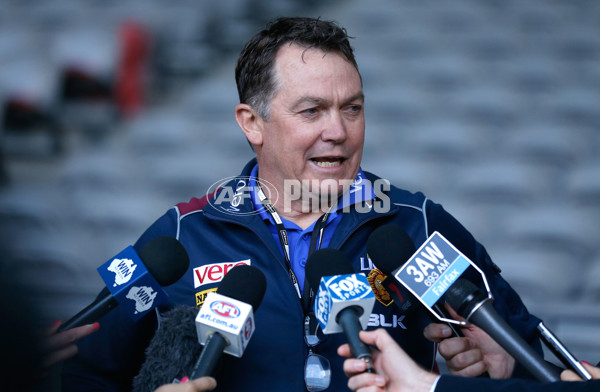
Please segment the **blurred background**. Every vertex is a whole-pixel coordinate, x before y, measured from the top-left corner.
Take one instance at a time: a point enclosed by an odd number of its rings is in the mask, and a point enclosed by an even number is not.
[[[530,310],[546,323],[578,357],[593,363],[600,361],[600,63],[600,3],[592,0],[554,1],[532,0],[477,1],[389,0],[304,1],[284,0],[151,0],[91,1],[67,0],[0,1],[0,229],[5,252],[2,272],[26,281],[32,288],[28,299],[47,310],[47,325],[57,319],[65,320],[90,303],[103,285],[95,269],[138,238],[143,230],[175,203],[203,194],[216,180],[237,174],[253,155],[234,119],[234,106],[238,103],[234,77],[235,60],[244,42],[274,16],[318,16],[339,21],[349,31],[364,81],[367,127],[363,169],[379,174],[401,188],[423,192],[451,212],[482,242]]]

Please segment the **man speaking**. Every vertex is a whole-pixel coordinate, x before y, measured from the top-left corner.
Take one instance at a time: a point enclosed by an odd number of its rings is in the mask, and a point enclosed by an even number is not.
[[[541,352],[535,333],[537,320],[531,317],[518,296],[504,280],[484,249],[467,230],[439,205],[429,200],[422,194],[401,190],[361,168],[365,131],[366,101],[358,66],[346,30],[333,22],[318,19],[293,17],[275,19],[247,42],[238,58],[235,74],[240,102],[235,108],[235,119],[257,156],[234,179],[220,181],[207,195],[178,204],[153,223],[134,245],[138,250],[155,237],[165,235],[176,237],[189,253],[190,267],[181,279],[165,289],[172,303],[200,307],[208,292],[215,290],[223,276],[235,265],[246,264],[260,268],[269,283],[259,312],[256,316],[256,330],[242,358],[224,357],[214,374],[219,390],[240,391],[266,391],[345,390],[347,381],[337,347],[345,342],[342,334],[324,335],[315,326],[311,290],[305,287],[305,263],[310,254],[321,248],[337,248],[349,258],[355,273],[364,273],[373,279],[380,274],[370,262],[366,249],[367,238],[379,225],[392,223],[404,228],[418,248],[434,230],[442,233],[487,275],[495,300],[495,309],[523,338]],[[117,311],[102,318],[98,332],[80,342],[78,355],[64,365],[63,386],[66,391],[129,390],[144,358],[144,350],[160,322],[160,311],[135,323]],[[431,321],[425,308],[404,315],[379,292],[370,319],[370,326],[383,326],[417,363],[429,370],[435,370],[436,344],[424,337],[423,330]],[[499,372],[479,365],[481,356],[471,355],[472,361],[454,364],[467,375],[474,376],[486,371],[499,377],[509,377],[519,370],[508,355],[498,358]],[[326,374],[329,368],[331,377],[325,381],[305,375]],[[463,350],[480,352],[482,348],[470,346]]]

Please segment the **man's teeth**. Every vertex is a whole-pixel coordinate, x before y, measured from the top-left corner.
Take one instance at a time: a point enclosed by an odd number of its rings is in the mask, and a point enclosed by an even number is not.
[[[315,161],[316,164],[320,167],[333,167],[338,166],[341,164],[341,160],[337,160],[333,161]]]

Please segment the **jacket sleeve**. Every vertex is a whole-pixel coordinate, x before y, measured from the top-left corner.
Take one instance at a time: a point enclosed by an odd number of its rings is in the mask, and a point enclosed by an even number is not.
[[[61,377],[62,390],[78,392],[91,391],[131,391],[133,377],[138,373],[144,358],[144,351],[156,329],[157,320],[155,312],[150,312],[147,316],[136,322],[117,307],[98,320],[100,325],[99,330],[77,342],[78,355],[64,362]],[[176,223],[178,219],[176,209],[171,209],[149,227],[136,243],[134,247],[138,252],[144,244],[152,239],[161,235],[168,235],[175,236]],[[103,291],[109,290],[104,287]]]
[[[595,380],[588,382],[563,382],[543,383],[531,380],[517,379],[497,380],[486,378],[465,378],[456,376],[444,375],[439,379],[434,392],[449,392],[453,391],[476,392],[482,391],[491,392],[590,392],[600,390],[600,380]]]

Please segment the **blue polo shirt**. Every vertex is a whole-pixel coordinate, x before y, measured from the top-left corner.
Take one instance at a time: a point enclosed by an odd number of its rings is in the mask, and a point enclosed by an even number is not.
[[[317,243],[317,248],[327,248],[334,233],[343,215],[343,209],[357,203],[374,199],[374,194],[373,187],[363,174],[362,169],[360,169],[354,182],[342,197],[338,201],[337,208],[329,214],[327,222],[323,231],[323,235],[320,246]],[[290,262],[299,284],[301,291],[304,287],[305,273],[305,268],[310,246],[312,234],[316,221],[304,230],[296,224],[280,216],[288,237]],[[279,244],[283,257],[283,250],[276,225],[270,213],[263,208],[256,190],[256,180],[258,172],[258,165],[255,165],[251,172],[249,182],[252,201],[260,216],[267,225],[271,233],[277,244]]]

